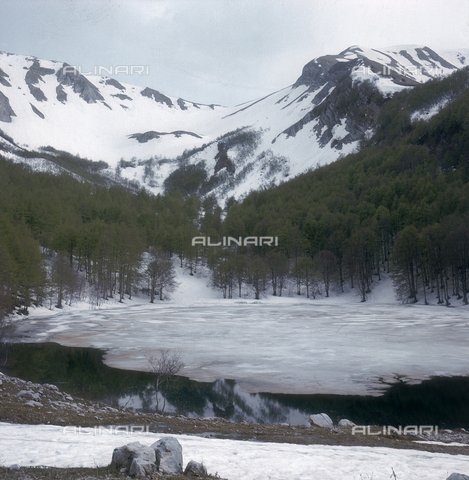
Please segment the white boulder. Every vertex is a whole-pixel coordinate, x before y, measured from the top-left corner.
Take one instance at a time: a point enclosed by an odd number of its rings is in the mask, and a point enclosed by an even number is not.
[[[322,413],[318,414],[310,415],[309,420],[311,426],[314,425],[321,427],[328,428],[333,428],[333,422],[330,417],[326,414]]]
[[[338,424],[339,427],[352,427],[356,425],[356,424],[351,421],[347,419],[341,419]]]
[[[176,474],[183,473],[183,462],[182,447],[178,441],[178,440],[173,437],[166,437],[156,442],[150,447],[154,449],[156,456],[156,464],[159,472],[170,474]]]

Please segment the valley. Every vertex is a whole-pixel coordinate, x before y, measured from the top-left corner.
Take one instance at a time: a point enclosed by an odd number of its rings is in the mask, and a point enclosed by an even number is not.
[[[114,406],[94,406],[72,398],[56,412],[66,393],[46,405],[26,404],[10,384],[34,389],[33,400],[46,388],[3,376],[0,432],[4,441],[17,445],[16,451],[1,459],[2,464],[44,465],[25,445],[22,428],[33,452],[50,442],[55,452],[46,464],[54,468],[94,466],[73,451],[96,452],[95,465],[105,468],[114,441],[69,439],[66,452],[59,445],[60,426],[71,422],[86,427],[122,421],[153,421],[152,434],[175,433],[197,458],[230,479],[288,478],[289,460],[275,471],[266,469],[281,454],[297,460],[295,474],[303,476],[320,462],[325,472],[339,467],[340,478],[388,478],[395,469],[404,480],[425,467],[421,479],[438,480],[443,470],[462,469],[466,456],[468,350],[469,182],[469,86],[468,51],[436,51],[424,46],[411,45],[378,49],[355,46],[308,61],[294,85],[237,106],[204,105],[108,78],[83,75],[66,63],[1,53],[0,63],[0,340],[14,343],[11,368],[41,383],[51,351],[64,360],[51,382],[68,382],[63,374],[82,362],[97,366],[81,372],[103,396],[85,402],[106,401]],[[351,421],[431,423],[457,430],[426,440],[386,436],[358,441],[336,426],[331,430],[304,426],[310,414],[331,413],[335,425],[346,413]],[[150,360],[165,351],[179,354],[184,364],[173,390],[153,389],[147,379]],[[273,242],[220,244],[226,238],[276,238]],[[166,417],[157,412],[159,399],[167,402]],[[210,238],[217,245],[193,242],[194,238]],[[180,391],[193,399],[187,408]],[[20,357],[32,358],[26,370]]]

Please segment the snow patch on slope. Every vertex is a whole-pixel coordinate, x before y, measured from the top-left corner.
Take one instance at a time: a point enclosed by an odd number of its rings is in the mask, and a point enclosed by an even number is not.
[[[420,120],[428,121],[434,116],[436,115],[444,108],[450,103],[450,99],[442,99],[435,104],[429,107],[413,112],[410,117],[411,122],[416,122]]]
[[[182,156],[191,164],[205,163],[209,179],[214,174],[217,145],[228,133],[247,128],[259,133],[259,139],[252,151],[243,156],[234,148],[227,153],[235,168],[235,172],[219,171],[219,186],[213,191],[223,203],[230,195],[240,199],[250,191],[277,184],[306,171],[332,162],[356,149],[362,126],[353,122],[353,105],[336,119],[332,112],[338,85],[351,74],[352,85],[369,81],[386,97],[435,77],[447,75],[468,64],[469,50],[438,53],[424,46],[405,45],[376,49],[353,46],[336,55],[325,55],[309,63],[296,83],[262,98],[233,107],[202,105],[166,96],[152,89],[123,84],[111,78],[88,76],[78,79],[62,72],[65,64],[17,55],[0,54],[0,94],[4,95],[16,117],[5,111],[1,126],[7,135],[13,138],[19,148],[34,150],[47,146],[96,161],[103,160],[110,165],[108,176],[118,170],[124,179],[136,181],[154,193],[164,193],[164,179],[179,167],[178,158]],[[80,92],[79,85],[86,85],[90,95]],[[120,168],[121,161],[135,163],[127,168]],[[319,126],[317,112],[320,104],[322,113]],[[415,119],[433,114],[415,113]],[[45,168],[45,164],[36,163],[38,168]],[[372,125],[364,125],[369,132]]]

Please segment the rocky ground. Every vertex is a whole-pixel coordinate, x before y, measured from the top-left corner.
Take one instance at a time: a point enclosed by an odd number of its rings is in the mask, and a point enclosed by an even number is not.
[[[0,422],[28,424],[49,424],[67,426],[98,427],[144,425],[149,431],[170,434],[189,434],[217,438],[228,438],[246,441],[355,446],[374,446],[423,450],[433,452],[467,455],[469,451],[469,432],[463,429],[441,431],[437,434],[417,436],[393,434],[371,436],[359,434],[352,435],[352,427],[336,427],[332,428],[282,425],[235,423],[219,418],[197,419],[180,416],[173,417],[156,414],[141,414],[123,408],[119,409],[73,397],[61,391],[54,385],[36,384],[0,374]],[[35,479],[68,479],[72,480],[103,479],[121,479],[127,476],[107,468],[89,469],[24,468],[14,470],[0,468],[0,479],[7,478],[20,480]],[[447,443],[455,442],[468,446],[451,446],[414,443],[419,440],[429,440]],[[181,476],[171,476],[173,480],[188,478]],[[380,431],[381,427],[371,427],[371,431]],[[165,476],[158,475],[154,478],[165,479]]]

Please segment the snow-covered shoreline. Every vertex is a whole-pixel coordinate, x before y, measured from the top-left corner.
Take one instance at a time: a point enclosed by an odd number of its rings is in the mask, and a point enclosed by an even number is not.
[[[179,286],[171,300],[150,304],[148,298],[135,298],[122,304],[115,301],[93,308],[84,303],[53,311],[41,307],[17,322],[22,342],[56,342],[66,346],[94,347],[106,350],[105,363],[111,367],[145,371],[148,367],[145,355],[155,355],[164,348],[180,352],[186,367],[181,374],[194,380],[211,382],[220,379],[235,379],[244,391],[254,393],[259,392],[313,394],[317,393],[379,395],[396,380],[418,383],[433,376],[466,376],[469,371],[469,345],[466,340],[469,326],[468,307],[462,305],[451,308],[436,305],[402,304],[396,300],[389,277],[376,283],[368,301],[362,304],[352,291],[312,300],[293,295],[281,297],[266,296],[257,302],[250,296],[223,300],[220,293],[210,288],[208,275],[189,275],[188,271],[177,267],[177,279]]]
[[[71,397],[52,385],[35,384],[0,374],[1,418],[14,420],[0,422],[0,467],[8,468],[15,465],[25,468],[31,467],[78,468],[95,468],[110,465],[113,448],[137,441],[144,445],[150,445],[161,438],[169,435],[175,437],[183,447],[184,467],[189,460],[201,461],[212,475],[216,473],[227,480],[282,480],[319,478],[323,480],[386,480],[394,473],[399,480],[444,480],[453,472],[465,472],[469,450],[468,435],[465,430],[449,431],[437,436],[402,436],[396,439],[392,436],[376,437],[353,436],[349,428],[336,428],[333,432],[329,428],[238,424],[221,419],[192,419],[180,416],[166,417],[155,414],[138,414],[121,408],[117,409]]]
[[[325,389],[346,382],[340,375],[347,374],[351,385],[360,385],[360,377],[369,378],[364,370],[371,362],[355,356],[361,352],[368,356],[374,366],[387,362],[391,373],[405,373],[404,380],[418,382],[426,375],[410,375],[412,369],[427,367],[429,372],[445,375],[467,374],[469,366],[463,362],[469,355],[465,332],[469,326],[467,307],[462,305],[451,308],[434,305],[401,305],[395,298],[388,278],[377,284],[369,302],[362,305],[352,292],[314,300],[295,297],[266,297],[258,301],[248,297],[226,300],[208,286],[208,277],[190,276],[187,271],[177,268],[179,288],[170,301],[151,305],[146,298],[136,298],[123,304],[109,302],[94,308],[85,303],[52,311],[42,308],[32,310],[29,317],[18,320],[19,329],[29,330],[32,336],[22,341],[54,341],[67,345],[93,346],[107,349],[106,364],[136,369],[135,359],[142,359],[144,354],[163,347],[180,351],[187,364],[206,374],[214,365],[221,368],[210,373],[224,375],[230,365],[226,360],[227,349],[234,349],[231,365],[237,373],[243,369],[255,380],[273,378],[288,382],[288,377],[277,371],[281,365],[297,385],[301,380],[301,372],[319,372]],[[397,480],[444,480],[453,472],[467,473],[468,456],[384,447],[301,445],[198,437],[194,435],[175,435],[183,447],[185,458],[203,462],[209,472],[231,480],[276,480],[316,478],[323,480],[388,480],[395,473]],[[134,441],[149,445],[166,434],[137,435],[96,435],[94,429],[82,429],[79,435],[55,425],[20,425],[0,423],[1,465],[74,467],[104,465],[110,463],[113,448]],[[322,360],[315,370],[307,363],[310,359]],[[208,355],[197,363],[196,353]],[[316,356],[311,353],[315,348],[322,350]],[[350,348],[355,342],[361,342],[361,346]],[[430,344],[432,356],[427,355]]]

